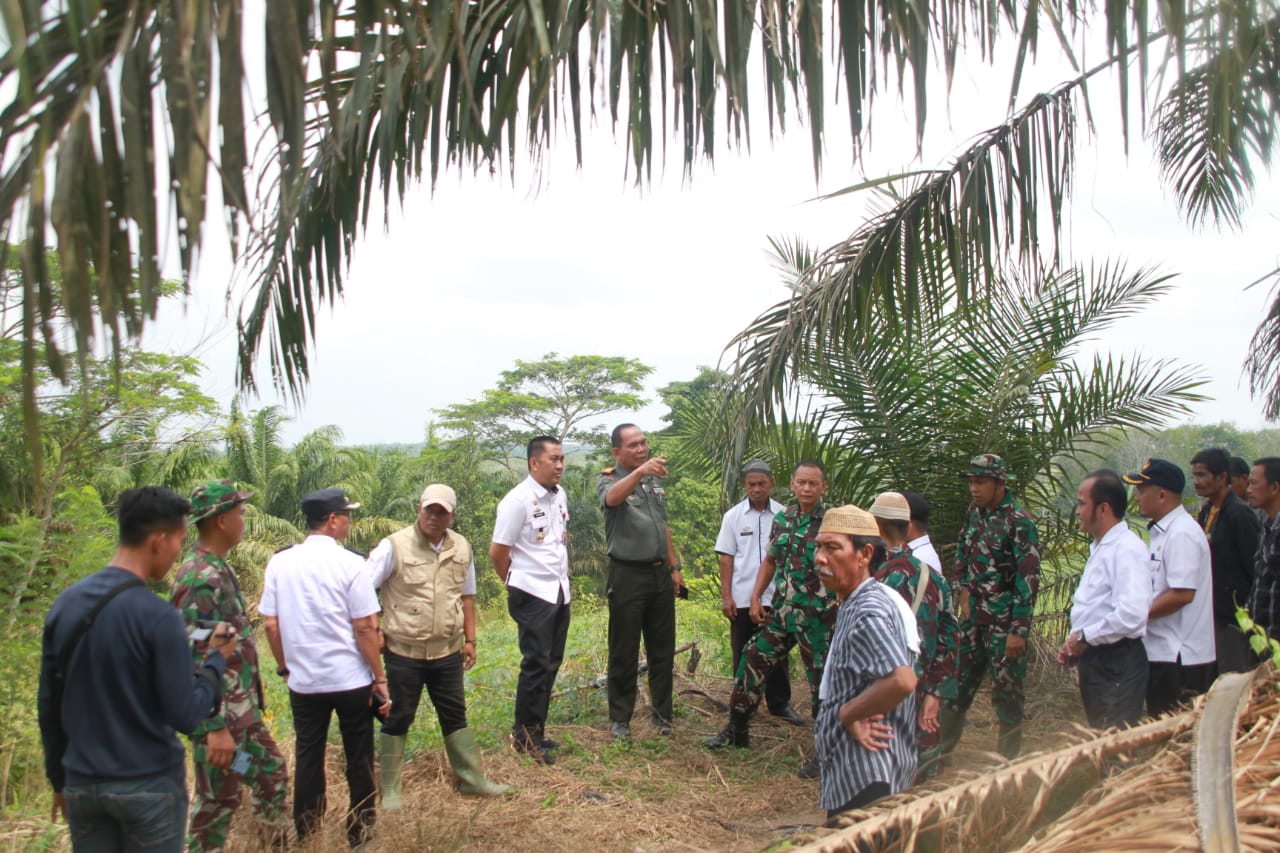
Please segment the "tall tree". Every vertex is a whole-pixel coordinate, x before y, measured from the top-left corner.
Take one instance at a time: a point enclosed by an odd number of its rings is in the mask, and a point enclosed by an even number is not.
[[[510,457],[518,456],[529,439],[538,434],[554,435],[564,441],[599,449],[607,439],[601,426],[588,426],[588,422],[615,411],[638,409],[647,403],[639,393],[652,369],[635,359],[594,355],[579,355],[562,358],[553,352],[534,362],[516,361],[515,367],[502,373],[496,389],[487,389],[479,399],[438,410],[442,426],[452,430],[475,433],[483,450],[494,460],[510,467]]]

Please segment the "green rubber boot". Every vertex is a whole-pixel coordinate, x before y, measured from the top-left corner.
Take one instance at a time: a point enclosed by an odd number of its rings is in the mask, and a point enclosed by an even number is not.
[[[379,759],[382,789],[381,806],[385,812],[394,812],[402,809],[402,794],[401,779],[407,735],[390,735],[383,733],[380,736],[380,752]]]
[[[455,773],[461,780],[458,789],[459,793],[466,795],[491,796],[500,796],[512,790],[509,786],[489,782],[484,776],[480,768],[480,757],[473,730],[468,727],[453,732],[444,739],[447,755]]]

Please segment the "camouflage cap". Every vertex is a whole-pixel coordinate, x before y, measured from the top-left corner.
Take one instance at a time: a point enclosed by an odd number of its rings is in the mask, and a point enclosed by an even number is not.
[[[196,522],[219,515],[252,498],[255,493],[236,490],[235,486],[230,479],[222,479],[203,482],[195,488],[190,499],[192,509],[188,519],[192,522]]]
[[[880,531],[875,519],[870,513],[854,505],[846,505],[829,509],[824,514],[819,533],[842,533],[859,536],[870,537],[880,537]]]
[[[968,471],[960,475],[965,478],[975,476],[986,476],[1002,481],[1010,481],[1016,479],[1012,474],[1007,471],[1005,462],[1000,455],[985,452],[974,457],[970,461]]]

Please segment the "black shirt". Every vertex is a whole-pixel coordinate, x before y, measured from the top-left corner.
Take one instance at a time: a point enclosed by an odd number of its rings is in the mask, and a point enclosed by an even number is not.
[[[1214,622],[1234,624],[1236,606],[1247,606],[1252,588],[1255,556],[1260,536],[1260,524],[1256,513],[1229,489],[1211,530],[1206,531],[1210,546],[1214,595]],[[1202,529],[1211,509],[1211,503],[1206,502],[1199,514],[1198,519]]]

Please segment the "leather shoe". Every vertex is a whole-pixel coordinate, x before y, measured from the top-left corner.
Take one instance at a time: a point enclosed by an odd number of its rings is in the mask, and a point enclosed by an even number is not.
[[[632,737],[629,722],[615,721],[611,723],[610,734],[613,740],[618,740],[629,739]]]
[[[665,737],[671,737],[673,734],[673,729],[671,723],[656,713],[651,716],[651,724],[656,730],[658,735]]]
[[[805,726],[809,724],[808,720],[797,712],[789,703],[782,708],[777,710],[770,710],[771,716],[778,719],[797,726]]]
[[[816,756],[805,763],[799,770],[797,774],[798,778],[805,779],[812,779],[819,778],[820,774],[820,766]]]
[[[555,764],[555,758],[529,734],[522,732],[520,735],[513,734],[510,739],[511,744],[515,752],[526,756],[543,765],[550,766]]]

